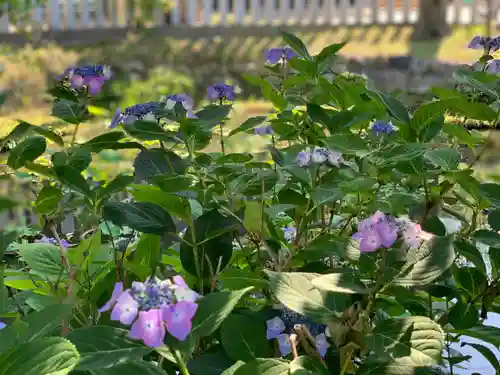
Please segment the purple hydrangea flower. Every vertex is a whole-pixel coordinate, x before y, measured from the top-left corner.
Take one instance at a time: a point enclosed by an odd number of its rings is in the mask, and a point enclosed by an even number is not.
[[[325,333],[323,333],[321,334],[316,336],[315,338],[316,344],[316,348],[319,354],[324,358],[329,347],[330,346],[327,340]]]
[[[282,228],[284,235],[285,242],[286,241],[290,243],[295,239],[296,235],[296,228],[289,228],[286,227]]]
[[[285,331],[285,325],[283,321],[280,317],[276,317],[272,319],[271,319],[266,322],[267,325],[266,336],[268,340],[277,338],[280,335]]]
[[[274,132],[272,126],[268,125],[269,126],[266,126],[254,128],[254,134],[262,136],[263,135],[269,135],[274,134]]]
[[[112,75],[110,68],[103,65],[86,65],[88,66],[75,67],[71,67],[66,70],[63,75],[58,78],[61,79],[65,78],[69,79],[71,89],[72,88],[78,90],[85,86],[87,87],[88,91],[91,95],[98,95],[101,91],[105,81],[110,79]]]
[[[111,310],[111,320],[118,320],[125,325],[131,325],[130,338],[140,339],[147,345],[151,347],[157,347],[162,345],[167,330],[173,336],[182,341],[186,338],[192,328],[192,321],[198,306],[195,302],[200,296],[190,289],[181,276],[175,276],[172,282],[168,280],[149,279],[144,282],[133,282],[130,289],[123,290],[123,283],[116,283],[111,299],[98,311],[102,312]]]
[[[308,166],[311,160],[311,152],[307,151],[302,151],[297,154],[295,161],[299,167],[304,167]]]
[[[4,323],[0,321],[0,330],[5,328],[7,325]]]
[[[57,246],[59,246],[59,245],[58,241],[54,238],[48,238],[50,237],[43,236],[43,237],[39,239],[34,241],[36,243],[49,244]],[[61,244],[65,249],[69,247],[70,245],[71,244],[67,241],[63,239],[61,239]]]
[[[377,121],[375,122],[374,122],[371,128],[372,132],[376,135],[387,135],[393,133],[395,130],[394,126],[389,122]]]
[[[325,163],[328,159],[329,151],[325,148],[319,147],[315,147],[311,155],[311,162],[315,164],[321,164]]]
[[[197,118],[193,111],[194,104],[193,100],[189,95],[182,93],[170,95],[161,99],[161,102],[165,103],[165,107],[170,110],[174,109],[176,104],[181,104],[186,111],[186,118]]]
[[[291,343],[290,340],[290,336],[287,334],[280,334],[277,338],[278,343],[279,345],[279,349],[282,356],[285,356],[291,353],[292,349]]]
[[[265,57],[265,61],[267,61],[271,64],[275,64],[279,62],[286,62],[292,59],[293,58],[298,56],[296,52],[292,49],[288,47],[284,47],[286,48],[272,48],[266,51]]]
[[[181,341],[185,340],[192,328],[192,320],[197,310],[198,305],[196,303],[185,301],[181,301],[172,306],[162,308],[163,316],[168,332],[177,339]]]
[[[468,48],[473,49],[484,49],[485,53],[488,54],[495,52],[500,49],[500,37],[496,37],[492,38],[489,37],[475,36],[471,41],[468,46]]]
[[[146,346],[154,348],[160,347],[163,343],[166,332],[162,319],[162,313],[160,309],[149,309],[151,310],[138,312],[140,313],[137,320],[133,323],[130,331],[129,336],[134,339],[142,340]]]
[[[500,61],[499,59],[489,60],[486,66],[486,70],[487,72],[496,74],[500,73]]]
[[[117,109],[113,118],[108,128],[114,128],[121,123],[127,124],[131,124],[138,120],[151,121],[156,121],[155,113],[159,107],[160,104],[157,102],[149,102],[141,104],[137,104],[130,107],[127,107],[123,113],[118,109]]]
[[[355,239],[360,240],[360,252],[374,252],[382,246],[387,248],[391,247],[397,239],[398,235],[398,227],[394,221],[383,213],[378,211],[372,216],[363,220],[358,223],[358,232],[351,236]]]
[[[223,100],[234,101],[235,99],[235,94],[233,86],[221,83],[217,83],[208,87],[207,91],[208,97],[211,100]]]

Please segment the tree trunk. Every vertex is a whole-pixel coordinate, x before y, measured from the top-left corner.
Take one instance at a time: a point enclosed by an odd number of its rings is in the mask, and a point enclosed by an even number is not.
[[[413,34],[412,39],[417,40],[422,40],[439,39],[444,37],[449,34],[450,28],[446,20],[446,11],[449,1],[447,0],[420,0],[420,11],[418,20]]]

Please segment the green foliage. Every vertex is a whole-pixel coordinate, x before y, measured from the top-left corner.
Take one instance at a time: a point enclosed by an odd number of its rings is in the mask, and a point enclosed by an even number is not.
[[[434,97],[411,111],[398,96],[373,90],[365,78],[353,74],[332,72],[330,67],[344,43],[328,46],[314,57],[296,35],[283,33],[284,41],[298,56],[267,66],[268,76],[245,76],[275,108],[272,114],[250,118],[227,133],[224,128],[234,109],[228,95],[196,111],[185,102],[159,101],[149,113],[131,117],[129,108],[122,116],[121,130],[114,130],[80,143],[76,135],[104,99],[61,82],[49,91],[54,97],[52,114],[73,128],[71,142],[50,127],[20,122],[1,142],[7,153],[2,178],[31,173],[33,201],[20,202],[9,196],[0,196],[1,215],[20,209],[32,209],[39,218],[28,230],[0,230],[0,319],[9,324],[0,331],[0,374],[134,375],[139,374],[223,375],[430,374],[443,362],[443,350],[466,335],[499,346],[500,329],[482,324],[489,311],[500,311],[500,185],[494,182],[482,183],[474,173],[474,163],[465,163],[461,145],[476,149],[483,141],[460,124],[450,124],[448,115],[461,116],[495,125],[498,119],[498,76],[483,72],[458,71],[456,90],[432,89]],[[265,125],[269,143],[264,154],[226,153],[225,144],[238,132],[250,133]],[[128,171],[96,179],[95,157],[111,150],[117,154],[138,152]],[[169,77],[158,72],[142,90],[168,94]],[[486,345],[470,344],[496,368],[499,363]],[[450,351],[445,363],[452,368],[467,358]],[[220,152],[205,152],[212,140],[220,141]],[[63,231],[70,219],[75,228]],[[179,90],[192,85],[181,81]],[[131,92],[124,93],[133,106]],[[453,230],[450,221],[461,224]]]

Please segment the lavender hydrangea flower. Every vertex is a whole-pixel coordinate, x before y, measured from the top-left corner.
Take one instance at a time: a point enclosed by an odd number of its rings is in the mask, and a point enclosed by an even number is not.
[[[266,126],[254,128],[254,134],[257,135],[263,136],[264,135],[269,135],[274,134],[274,132],[272,126],[268,125],[269,126]]]
[[[88,91],[91,95],[98,95],[101,91],[105,81],[110,79],[112,75],[110,68],[104,65],[87,65],[85,66],[68,68],[59,78],[60,79],[68,78],[71,88],[78,90],[84,87],[87,87]]]
[[[327,162],[332,166],[339,167],[343,161],[341,153],[321,147],[315,147],[312,152],[310,151],[303,151],[298,154],[295,160],[299,167],[305,167],[311,164],[323,164]]]
[[[489,60],[486,66],[486,71],[490,73],[496,74],[500,73],[500,61],[499,59]]]
[[[0,321],[0,330],[5,328],[6,326],[6,324]]]
[[[161,98],[160,102],[165,103],[165,107],[170,110],[174,109],[176,104],[180,104],[186,111],[186,118],[197,118],[193,111],[194,104],[193,100],[189,95],[182,93],[176,94],[166,96]]]
[[[127,124],[131,124],[138,120],[149,121],[156,121],[155,113],[158,109],[160,104],[157,102],[146,102],[148,103],[138,104],[126,108],[123,113],[118,109],[117,110],[108,128],[114,128],[121,123]]]
[[[167,331],[173,336],[182,341],[185,340],[192,328],[192,320],[199,306],[195,302],[200,296],[190,289],[181,276],[175,276],[172,282],[168,280],[149,279],[144,282],[133,282],[130,289],[123,290],[123,283],[116,283],[111,299],[98,311],[103,312],[112,309],[111,320],[118,320],[125,325],[132,325],[130,333],[131,338],[142,340],[147,346],[157,347],[162,345]]]
[[[319,354],[324,358],[328,349],[330,346],[327,340],[325,333],[320,334],[315,337],[316,344],[316,348]]]
[[[43,237],[34,241],[36,243],[49,244],[59,246],[59,245],[58,241],[54,238],[48,238],[50,237],[43,236]],[[67,241],[63,239],[61,239],[61,244],[65,249],[69,247],[70,245],[71,244]]]
[[[302,151],[298,153],[295,159],[295,161],[299,167],[304,167],[308,166],[311,160],[311,152],[307,151]]]
[[[271,319],[266,322],[267,325],[266,336],[268,340],[277,338],[280,335],[285,331],[285,325],[283,321],[280,317],[276,317],[272,319]]]
[[[351,236],[355,239],[360,240],[360,252],[372,252],[382,247],[390,248],[398,238],[398,227],[395,221],[378,210],[373,216],[363,220],[358,223],[358,232]]]
[[[284,236],[285,241],[286,241],[289,243],[293,241],[295,239],[296,235],[296,228],[289,228],[285,227],[283,228],[282,228]]]
[[[272,48],[266,51],[265,56],[265,61],[267,61],[271,64],[275,64],[279,62],[286,62],[292,59],[293,58],[298,56],[296,52],[292,49],[288,47],[284,47],[286,48]]]
[[[290,340],[290,336],[287,334],[281,334],[276,338],[277,340],[279,345],[279,349],[282,356],[285,356],[291,353],[292,349],[292,348]]]
[[[387,135],[393,133],[395,130],[394,126],[389,122],[377,121],[372,124],[371,129],[374,134],[378,136],[379,135]]]
[[[498,51],[500,48],[500,37],[497,37],[499,36],[493,38],[480,36],[475,36],[471,41],[468,46],[468,48],[473,49],[484,49],[485,54],[489,54]]]
[[[208,87],[207,91],[208,97],[211,100],[221,100],[234,101],[235,99],[235,94],[233,86],[221,83],[217,83]]]

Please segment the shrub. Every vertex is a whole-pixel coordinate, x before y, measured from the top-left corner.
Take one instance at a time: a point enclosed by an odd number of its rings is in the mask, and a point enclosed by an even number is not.
[[[476,180],[473,169],[480,155],[465,163],[457,146],[477,147],[485,140],[459,123],[448,124],[445,114],[496,124],[500,97],[491,54],[495,40],[477,39],[484,49],[480,70],[457,70],[458,90],[433,89],[435,97],[410,112],[398,98],[372,89],[363,77],[331,71],[330,66],[343,44],[333,44],[312,57],[303,43],[292,34],[282,34],[288,48],[271,50],[267,56],[269,77],[246,76],[273,105],[276,113],[249,119],[229,133],[229,137],[242,132],[268,138],[270,161],[258,161],[250,153],[226,153],[224,129],[236,95],[230,85],[216,84],[207,89],[210,104],[197,111],[189,95],[173,93],[155,101],[137,103],[115,113],[108,132],[80,144],[75,135],[90,117],[88,106],[94,103],[112,75],[106,67],[94,65],[68,69],[54,88],[52,114],[75,127],[69,142],[52,129],[21,122],[1,143],[9,149],[5,177],[22,170],[32,173],[36,200],[32,203],[16,202],[9,196],[0,197],[0,209],[32,204],[42,223],[39,231],[24,233],[8,229],[1,232],[1,279],[3,329],[0,333],[0,370],[7,374],[101,373],[200,374],[392,374],[439,373],[466,361],[449,347],[466,335],[497,346],[500,329],[482,324],[488,312],[498,310],[500,184]],[[91,159],[101,151],[137,149],[133,175],[121,174],[108,182],[85,178]],[[214,136],[220,141],[221,152],[201,153]],[[495,366],[495,357],[485,345],[471,344]],[[69,232],[60,229],[69,214],[74,226]],[[490,97],[491,101],[475,100],[478,92]]]

